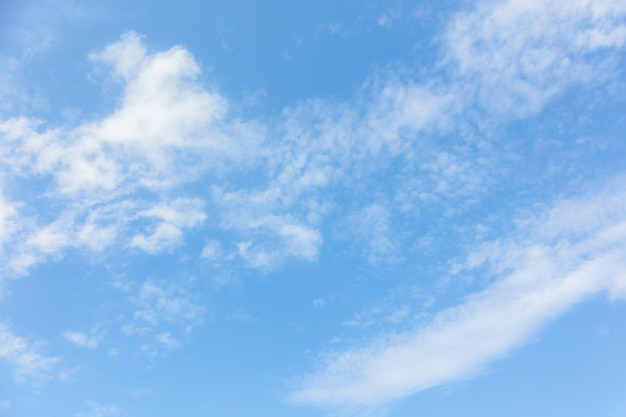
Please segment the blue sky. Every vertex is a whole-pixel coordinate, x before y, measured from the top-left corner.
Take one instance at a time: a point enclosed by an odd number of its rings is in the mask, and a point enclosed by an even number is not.
[[[0,2],[0,416],[99,417],[246,416],[622,416],[626,414],[626,302],[626,73],[626,4],[621,0],[389,1],[142,2],[8,1]]]

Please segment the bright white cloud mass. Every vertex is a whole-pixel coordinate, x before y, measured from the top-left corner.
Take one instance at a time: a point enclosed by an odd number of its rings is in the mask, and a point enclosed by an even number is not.
[[[622,416],[626,411],[625,327],[621,319],[626,311],[626,73],[626,4],[619,0],[430,2],[413,0],[306,4],[278,1],[183,5],[118,2],[89,6],[66,1],[0,4],[0,338],[0,415],[94,416],[317,415],[392,416],[523,415]]]

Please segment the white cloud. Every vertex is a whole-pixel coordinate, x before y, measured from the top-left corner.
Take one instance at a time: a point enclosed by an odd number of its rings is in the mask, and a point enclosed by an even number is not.
[[[450,87],[428,78],[418,83],[397,73],[381,73],[366,82],[355,100],[344,101],[307,100],[286,109],[275,127],[229,117],[227,99],[197,82],[201,67],[188,51],[179,46],[153,54],[138,35],[130,31],[116,42],[90,55],[92,61],[109,69],[122,88],[121,105],[110,114],[73,128],[46,129],[44,124],[22,117],[1,122],[0,133],[7,143],[0,153],[2,161],[11,174],[27,179],[38,177],[45,182],[50,202],[64,209],[65,232],[50,235],[45,246],[43,231],[53,232],[55,221],[34,225],[14,242],[14,258],[7,263],[20,273],[68,247],[85,247],[97,252],[108,249],[122,238],[125,244],[155,254],[172,250],[184,241],[186,229],[202,226],[205,216],[194,205],[200,201],[170,197],[178,187],[195,180],[208,172],[228,174],[255,176],[253,184],[240,186],[238,181],[228,182],[230,189],[214,186],[211,203],[215,205],[220,228],[236,233],[229,241],[249,266],[267,268],[279,264],[288,257],[316,260],[323,241],[321,224],[338,203],[340,188],[367,181],[377,182],[376,176],[386,168],[379,162],[401,157],[405,162],[401,177],[388,192],[404,211],[438,202],[440,198],[472,197],[482,192],[497,173],[491,149],[476,145],[449,147],[423,137],[445,135],[456,128],[478,94],[485,106],[516,114],[535,111],[569,85],[595,75],[600,68],[590,67],[583,59],[589,51],[621,45],[623,5],[607,0],[599,4],[579,0],[575,5],[511,0],[494,5],[486,1],[470,13],[458,14],[441,38],[447,61],[456,71]],[[146,207],[145,192],[161,201],[160,206]],[[562,18],[559,31],[551,25],[553,12]],[[147,227],[135,228],[138,217],[152,222]],[[360,205],[374,205],[379,196]],[[33,205],[34,195],[22,202]]]
[[[459,155],[446,151],[440,151],[432,160],[426,161],[422,164],[422,168],[428,175],[431,182],[428,192],[429,195],[447,198],[453,198],[458,196],[469,197],[473,196],[486,186],[490,178],[487,172],[488,165],[480,160],[461,159]],[[428,198],[423,195],[422,198]]]
[[[25,274],[30,267],[35,264],[58,254],[62,252],[65,248],[73,246],[71,238],[71,220],[66,218],[62,218],[52,223],[34,230],[30,233],[23,243],[17,255],[11,260],[9,264],[12,270],[19,274]]]
[[[576,36],[603,27],[602,32],[619,34],[623,9],[617,2],[606,0],[602,8],[584,1],[577,5],[556,5],[538,1],[527,3],[512,0],[503,3],[483,2],[468,13],[459,13],[441,37],[445,61],[440,63],[454,74],[446,85],[433,78],[418,82],[397,73],[381,72],[364,84],[357,99],[341,102],[316,99],[303,101],[284,110],[282,120],[263,146],[264,170],[252,187],[232,190],[214,187],[213,201],[221,210],[221,227],[238,232],[240,237],[236,242],[241,257],[252,267],[273,267],[288,255],[314,260],[322,240],[323,222],[332,211],[342,204],[340,192],[361,184],[369,184],[367,192],[353,194],[361,207],[374,206],[385,196],[399,205],[388,209],[388,223],[393,223],[397,211],[408,212],[450,200],[455,202],[443,213],[447,216],[457,215],[477,201],[505,168],[506,157],[478,131],[490,125],[492,118],[500,123],[538,111],[573,84],[597,78],[610,77],[614,53],[588,61],[593,45],[576,46]],[[319,235],[292,252],[279,223],[297,225]],[[378,178],[396,157],[403,165],[394,183],[382,185]],[[486,120],[475,120],[477,95],[482,106],[491,111]],[[393,241],[380,239],[378,248],[387,248],[387,258],[393,258]],[[462,137],[452,143],[438,140],[451,134]],[[562,18],[556,30],[552,8]],[[371,188],[378,188],[382,193],[370,195]],[[369,235],[363,235],[361,240],[367,244]],[[479,127],[468,127],[468,119]],[[347,217],[356,218],[359,214],[347,213]],[[376,259],[375,253],[370,251],[369,258]]]
[[[179,228],[167,223],[163,223],[158,225],[155,231],[150,236],[141,235],[137,235],[133,237],[130,243],[130,246],[139,248],[151,254],[156,254],[166,250],[170,249],[175,245],[179,243],[182,238],[183,234]]]
[[[353,314],[349,319],[345,320],[342,324],[348,327],[363,329],[367,328],[372,329],[385,329],[391,325],[395,329],[408,325],[414,326],[417,321],[423,321],[425,314],[425,310],[432,306],[436,299],[435,295],[426,293],[416,285],[409,286],[405,285],[401,285],[391,289],[385,296],[375,302],[373,306]]]
[[[70,239],[68,235],[67,226],[67,221],[59,220],[37,231],[37,233],[29,238],[26,243],[27,246],[43,254],[51,254],[59,252],[62,249],[70,245]]]
[[[218,94],[205,91],[193,82],[201,70],[192,56],[183,47],[175,47],[152,55],[148,54],[139,36],[131,32],[124,35],[120,41],[108,46],[103,52],[91,54],[92,60],[110,65],[126,84],[122,107],[103,120],[83,128],[82,135],[113,147],[121,153],[130,152],[136,157],[142,157],[144,166],[135,167],[144,170],[144,174],[160,176],[158,170],[166,168],[168,173],[175,176],[176,172],[171,169],[172,159],[170,155],[174,149],[202,149],[208,153],[227,150],[235,143],[212,125],[224,116],[227,102]]]
[[[429,324],[417,326],[414,330],[386,336],[362,348],[329,354],[317,372],[304,378],[302,385],[290,398],[295,402],[347,409],[378,406],[420,391],[474,375],[490,363],[522,345],[544,325],[576,304],[604,290],[612,298],[626,299],[626,190],[621,186],[558,204],[543,217],[529,221],[510,239],[489,244],[490,251],[479,250],[485,257],[479,262],[469,254],[467,268],[477,274],[496,275],[496,281],[484,290],[469,296],[463,304],[439,312]],[[583,218],[575,217],[581,211]]]
[[[122,238],[130,245],[154,254],[174,248],[183,239],[185,229],[198,227],[205,219],[201,200],[178,197],[170,200],[167,192],[171,188],[195,179],[208,169],[223,169],[229,160],[247,161],[263,131],[236,120],[223,121],[227,103],[218,93],[208,91],[195,80],[201,68],[183,47],[175,47],[162,53],[149,54],[139,36],[129,32],[102,52],[91,54],[92,61],[110,66],[123,85],[122,105],[110,115],[72,128],[48,128],[41,122],[26,118],[13,118],[0,122],[0,136],[3,141],[0,154],[3,173],[24,181],[36,179],[44,190],[25,188],[19,191],[20,211],[41,216],[26,218],[10,204],[3,204],[0,218],[6,225],[5,240],[11,230],[8,226],[15,223],[24,226],[19,234],[12,233],[12,250],[4,255],[10,258],[6,261],[17,274],[25,274],[32,265],[44,261],[68,248],[84,247],[100,253]],[[60,211],[56,220],[41,212],[42,199]],[[155,221],[145,230],[132,232],[138,217]],[[161,203],[147,208],[145,191],[154,192]]]
[[[201,254],[201,258],[213,260],[219,257],[222,251],[221,245],[219,241],[215,240],[211,240],[206,244],[202,250]]]
[[[213,202],[222,210],[220,226],[224,229],[236,231],[241,238],[235,244],[238,249],[238,255],[245,261],[248,266],[256,268],[274,268],[290,257],[312,260],[317,259],[319,249],[323,240],[322,236],[315,226],[298,217],[304,217],[299,211],[291,206],[297,203],[286,194],[294,192],[298,185],[288,182],[284,186],[271,184],[267,190],[259,192],[244,190],[226,193],[217,188],[213,188]],[[286,211],[290,214],[281,215],[277,214]]]
[[[131,239],[130,246],[139,248],[151,254],[156,254],[165,250],[170,250],[182,240],[183,236],[182,228],[190,228],[198,226],[204,221],[206,217],[202,210],[202,201],[197,199],[178,199],[165,204],[161,203],[149,209],[138,212],[139,217],[157,218],[163,221],[158,224],[151,235],[147,236],[140,234],[136,235]]]
[[[130,32],[101,52],[92,54],[92,61],[105,63],[122,79],[125,88],[121,107],[112,114],[97,122],[83,126],[78,131],[83,138],[92,138],[98,143],[111,148],[140,185],[150,188],[186,181],[206,169],[209,163],[219,165],[223,159],[245,160],[253,154],[259,135],[257,127],[234,120],[224,120],[228,105],[222,96],[205,88],[195,80],[200,73],[200,66],[186,49],[176,46],[166,51],[153,54],[148,53],[139,35]]]
[[[17,226],[15,223],[16,221],[16,216],[17,212],[14,205],[6,200],[0,192],[0,251],[5,241],[9,240],[14,232]]]
[[[317,257],[318,251],[322,241],[322,238],[319,232],[298,224],[294,224],[282,223],[279,227],[278,233],[284,240],[289,255],[296,256],[311,260]]]
[[[624,6],[617,0],[559,2],[510,0],[500,3],[482,2],[472,11],[457,15],[441,37],[446,69],[454,69],[450,86],[427,74],[418,82],[400,71],[381,72],[367,80],[354,99],[342,101],[314,99],[286,108],[274,127],[229,116],[227,99],[198,81],[202,66],[181,46],[153,53],[139,35],[132,32],[90,56],[93,63],[108,69],[122,89],[119,107],[109,114],[74,127],[51,128],[36,120],[16,117],[0,123],[2,169],[16,178],[44,182],[43,200],[63,212],[53,219],[43,215],[30,217],[20,233],[8,233],[6,263],[18,274],[25,274],[31,266],[78,247],[99,253],[113,247],[134,247],[153,255],[173,250],[183,243],[188,230],[211,224],[230,233],[218,246],[210,242],[201,253],[205,259],[242,259],[249,267],[272,268],[291,257],[315,262],[324,241],[324,223],[331,214],[374,221],[374,227],[356,237],[364,246],[364,255],[373,262],[392,259],[402,248],[392,237],[397,211],[413,211],[446,198],[455,199],[456,210],[482,193],[497,174],[494,150],[475,143],[451,143],[438,139],[466,128],[463,120],[472,117],[476,96],[484,107],[508,114],[527,114],[536,111],[571,84],[593,78],[612,63],[608,56],[589,64],[585,58],[604,49],[620,47],[624,42]],[[0,221],[22,225],[22,212],[40,213],[42,196],[39,189],[21,197],[19,202],[0,205]],[[219,178],[209,201],[180,197],[184,186],[209,173]],[[392,167],[399,175],[387,184],[380,180]],[[209,220],[204,213],[204,205],[210,203],[216,216]],[[354,205],[346,208],[343,200],[353,189]],[[381,207],[383,198],[399,205]],[[557,16],[561,20],[558,27],[552,25]],[[145,202],[151,199],[160,201],[155,205]]]
[[[63,337],[68,341],[74,344],[79,347],[83,348],[92,349],[92,350],[97,348],[102,338],[102,334],[91,334],[91,335],[81,332],[68,330],[68,331],[63,332]]]
[[[367,109],[367,113],[358,131],[359,135],[366,141],[365,151],[374,155],[385,149],[392,155],[397,155],[407,150],[410,140],[404,141],[409,138],[415,139],[417,134],[432,133],[446,130],[449,123],[448,117],[454,109],[455,92],[445,90],[427,81],[422,84],[417,84],[409,80],[399,80],[392,76],[370,86],[374,97],[368,97],[372,102]]]
[[[357,182],[374,181],[380,162],[390,156],[397,157],[420,144],[414,137],[421,132],[434,132],[446,124],[442,117],[449,109],[452,97],[433,92],[429,87],[409,83],[380,81],[365,85],[360,100],[342,103],[319,100],[304,101],[284,111],[284,120],[277,126],[273,140],[265,143],[263,156],[265,160],[261,177],[253,170],[257,185],[247,188],[228,190],[217,186],[213,187],[213,201],[220,210],[222,228],[238,232],[241,237],[238,242],[239,254],[251,267],[274,267],[287,257],[297,257],[315,261],[323,240],[320,226],[342,197],[338,191]]]
[[[3,15],[6,19],[3,23],[3,29],[0,41],[1,45],[11,45],[11,48],[4,48],[0,55],[0,111],[8,114],[23,113],[34,111],[48,111],[50,104],[41,90],[42,86],[28,78],[28,66],[51,49],[60,38],[59,31],[68,24],[80,20],[82,24],[87,20],[97,17],[101,19],[103,14],[101,9],[96,14],[92,5],[87,6],[83,3],[67,0],[61,1],[49,0],[42,0],[35,4],[22,2],[18,5],[3,3],[2,8]]]
[[[136,302],[139,308],[134,314],[134,318],[140,321],[149,323],[151,325],[157,325],[163,322],[170,323],[181,322],[194,322],[200,319],[204,309],[194,303],[184,288],[180,288],[175,286],[167,287],[158,283],[148,280],[141,287]]]
[[[132,398],[136,399],[148,396],[154,393],[155,392],[151,389],[147,388],[132,388],[127,391],[127,392]]]
[[[595,79],[602,79],[612,72],[613,64],[610,58],[596,55],[592,61],[587,59],[589,54],[600,52],[603,48],[620,47],[626,41],[626,27],[624,23],[626,8],[621,0],[575,0],[564,2],[556,2],[545,0],[507,0],[502,2],[488,1],[479,2],[477,7],[469,13],[459,13],[449,26],[443,37],[449,61],[455,64],[461,82],[473,89],[480,103],[488,109],[491,114],[504,115],[523,115],[535,113],[543,107],[546,102],[572,84],[591,82]]]
[[[349,229],[353,235],[349,237],[351,241],[362,242],[363,250],[362,248],[363,255],[369,263],[375,265],[383,263],[392,263],[398,260],[398,252],[396,239],[399,234],[393,232],[390,222],[391,214],[388,208],[383,203],[374,203],[363,208],[353,215],[348,219]]]
[[[313,260],[317,257],[319,248],[322,242],[321,236],[319,232],[302,225],[291,223],[288,219],[284,219],[271,217],[262,219],[258,226],[270,233],[265,240],[257,245],[253,245],[252,242],[242,242],[238,244],[239,254],[251,267],[266,267],[273,268],[287,257],[292,256],[309,260]],[[278,241],[271,236],[278,236]]]
[[[97,253],[120,243],[153,254],[171,251],[183,242],[187,231],[207,224],[203,200],[180,197],[180,187],[210,172],[228,180],[213,188],[217,227],[234,234],[221,242],[209,241],[200,254],[204,259],[234,258],[227,243],[249,267],[271,268],[292,257],[315,262],[324,241],[323,224],[330,212],[351,219],[365,256],[373,263],[394,259],[400,243],[392,231],[396,207],[380,204],[382,193],[403,203],[399,210],[412,210],[445,198],[475,198],[491,180],[489,152],[482,150],[479,158],[465,147],[453,147],[438,138],[458,129],[476,102],[499,115],[523,116],[538,111],[570,85],[610,75],[613,61],[600,53],[606,48],[622,48],[626,38],[624,2],[614,0],[557,2],[510,0],[501,3],[483,2],[473,12],[458,15],[441,38],[455,77],[449,88],[433,80],[414,82],[400,74],[379,74],[363,86],[359,98],[339,103],[332,100],[308,100],[286,109],[276,127],[228,118],[228,100],[197,82],[201,67],[188,51],[179,46],[153,54],[138,34],[130,33],[90,57],[94,63],[108,67],[123,89],[119,108],[108,115],[76,127],[48,128],[44,123],[21,117],[0,122],[2,170],[18,179],[35,179],[46,184],[42,196],[19,195],[23,201],[0,199],[0,242],[10,242],[10,266],[19,273],[70,248],[85,247]],[[484,366],[522,343],[544,323],[591,294],[606,290],[614,299],[626,296],[626,280],[611,278],[623,269],[623,200],[601,196],[588,204],[578,201],[560,204],[545,218],[527,227],[532,233],[477,248],[458,269],[488,274],[496,283],[459,306],[440,312],[429,326],[379,340],[362,349],[330,355],[319,372],[307,378],[293,400],[348,408],[378,404],[479,372]],[[142,348],[149,353],[178,348],[187,332],[201,321],[205,311],[188,289],[148,279],[133,298],[134,314],[122,331],[146,341]],[[47,375],[56,359],[42,356],[0,326],[0,356],[16,364],[16,375]],[[366,328],[370,323],[405,324],[416,317],[411,306],[385,303],[355,315],[345,324]],[[55,218],[33,216],[23,222],[21,207],[38,212],[42,199],[63,212]],[[68,330],[64,338],[82,347],[97,348],[97,336]],[[377,178],[396,157],[404,180],[385,184]],[[91,415],[113,415],[119,410],[90,403]],[[390,25],[399,15],[382,15],[379,24]],[[354,206],[336,207],[358,193]],[[601,55],[593,64],[585,60],[592,52]],[[322,307],[326,301],[318,298],[312,305]]]
[[[55,219],[48,223],[38,222],[36,218],[23,214],[32,210],[21,200],[11,219],[14,232],[11,240],[12,244],[10,250],[5,251],[8,266],[13,274],[22,275],[26,274],[31,266],[50,259],[61,259],[67,250],[79,248],[86,248],[95,254],[111,248],[130,221],[130,215],[135,207],[131,204],[115,202],[107,205],[94,207],[82,207],[70,206]],[[48,217],[47,213],[37,213],[42,217]]]
[[[259,319],[251,315],[247,312],[245,310],[239,309],[236,312],[229,317],[229,321],[236,321],[246,323],[254,323],[259,321]]]
[[[198,199],[177,199],[164,204],[158,204],[151,208],[138,213],[139,216],[146,217],[153,217],[158,218],[167,223],[180,227],[193,227],[199,225],[205,220],[206,216],[202,211],[202,201]]]
[[[327,302],[327,300],[323,298],[317,298],[313,300],[312,301],[312,305],[316,308],[322,308],[326,306]]]
[[[0,122],[0,134],[7,145],[0,150],[0,159],[12,176],[43,180],[49,201],[64,209],[70,232],[64,237],[58,233],[57,248],[84,246],[95,252],[111,247],[121,235],[126,244],[154,254],[170,250],[184,240],[185,227],[198,227],[202,222],[181,223],[168,217],[179,211],[169,197],[177,187],[196,180],[208,172],[256,176],[251,186],[228,181],[231,189],[214,187],[213,201],[220,216],[220,226],[238,234],[230,244],[251,242],[241,254],[250,266],[268,267],[292,256],[315,261],[323,240],[321,224],[337,202],[333,187],[374,179],[380,162],[395,156],[405,158],[405,179],[393,185],[394,197],[407,209],[435,202],[443,196],[468,196],[482,192],[494,174],[489,152],[448,147],[444,153],[438,141],[423,138],[444,135],[460,126],[457,120],[469,118],[477,96],[484,107],[499,113],[525,115],[538,110],[569,85],[596,77],[611,66],[610,56],[600,56],[593,65],[585,59],[591,53],[621,47],[626,39],[625,8],[619,0],[557,2],[510,0],[499,3],[484,1],[471,11],[457,14],[441,36],[445,68],[454,70],[448,87],[433,76],[416,81],[398,71],[380,72],[365,83],[355,99],[342,102],[314,99],[286,108],[275,127],[229,116],[227,99],[198,81],[202,66],[181,45],[153,53],[140,36],[132,31],[89,57],[93,63],[108,69],[122,89],[119,107],[107,115],[74,127],[47,128],[43,123],[23,117]],[[31,236],[27,233],[15,242],[14,267],[21,273],[47,257],[33,249],[20,249]],[[162,220],[143,230],[129,230],[129,224],[140,215]],[[129,202],[117,220],[101,222],[97,215]],[[139,201],[146,193],[162,201],[162,207],[148,208]],[[399,17],[397,10],[386,10],[381,25]],[[23,199],[25,205],[34,205],[34,196]],[[44,229],[55,222],[43,223],[31,229]],[[429,178],[415,181],[425,171]]]
[[[90,411],[84,412],[80,412],[76,414],[76,417],[99,417],[114,416],[119,415],[122,411],[119,407],[112,405],[105,406],[93,401],[85,401]]]
[[[59,138],[61,131],[57,130],[49,130],[42,133],[37,131],[42,122],[22,117],[5,120],[0,123],[0,133],[5,141],[0,154],[3,164],[9,168],[15,174],[24,176],[29,175],[40,175],[52,171],[62,156],[64,150]]]
[[[53,378],[52,374],[54,366],[59,360],[54,357],[49,357],[40,353],[36,344],[30,343],[27,339],[14,335],[6,325],[0,323],[0,358],[5,360],[13,367],[15,379],[19,382],[30,381],[34,383],[43,383]]]
[[[331,21],[326,25],[327,29],[330,34],[336,34],[340,32],[342,28],[342,24],[336,21]]]
[[[141,350],[152,356],[159,354],[163,350],[167,351],[175,349],[182,345],[182,339],[189,335],[193,328],[201,323],[205,317],[206,308],[197,302],[194,296],[190,291],[189,285],[183,282],[173,282],[169,284],[152,280],[146,280],[131,299],[134,309],[131,320],[121,328],[122,332],[128,336],[137,337],[142,341]]]
[[[113,244],[117,235],[119,232],[119,225],[112,225],[102,226],[97,224],[96,216],[91,215],[77,232],[77,241],[80,245],[84,245],[94,252],[101,252]]]
[[[162,332],[157,335],[157,341],[163,345],[167,350],[173,350],[179,348],[181,345],[179,341],[175,338],[168,332]]]
[[[20,82],[19,72],[22,66],[21,60],[15,57],[0,55],[0,112],[6,112],[19,111],[31,107],[36,100],[28,94],[27,90],[24,85]]]

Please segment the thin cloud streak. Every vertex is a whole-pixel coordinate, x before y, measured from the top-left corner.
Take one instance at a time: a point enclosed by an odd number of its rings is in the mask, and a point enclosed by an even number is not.
[[[611,299],[626,299],[626,189],[622,188],[557,204],[542,220],[534,220],[532,229],[522,229],[507,240],[487,243],[469,256],[461,269],[476,275],[490,275],[496,281],[483,291],[469,296],[463,304],[439,312],[429,324],[409,332],[399,333],[373,342],[367,347],[327,355],[318,371],[304,378],[302,384],[290,397],[291,401],[351,411],[384,404],[427,389],[475,375],[492,362],[506,355],[524,343],[545,325],[580,302],[601,292],[606,292]],[[580,220],[574,215],[582,211],[595,225],[580,236]],[[562,219],[571,219],[567,224]]]
[[[489,242],[468,255],[466,262],[455,266],[455,270],[489,279],[493,284],[466,299],[461,305],[438,312],[430,323],[409,331],[382,336],[361,348],[333,352],[324,356],[318,369],[301,380],[289,397],[291,402],[320,406],[350,413],[381,406],[423,390],[472,376],[521,345],[553,319],[587,298],[603,292],[613,300],[626,297],[626,189],[613,185],[612,191],[586,195],[557,204],[540,219],[528,219],[509,239]],[[484,1],[471,10],[458,13],[441,37],[444,67],[450,70],[452,82],[447,91],[459,102],[441,114],[461,120],[474,120],[480,131],[493,131],[493,127],[536,114],[572,86],[583,85],[587,88],[610,79],[618,72],[616,53],[626,42],[625,20],[626,8],[622,2],[611,0],[596,2],[584,0],[563,3],[509,0],[504,2]],[[465,163],[462,155],[439,153],[439,158],[423,164],[434,180],[434,186],[416,195],[424,201],[454,196],[468,184],[478,192],[489,182],[489,174],[480,176],[481,166],[475,162]],[[463,178],[461,186],[450,188],[456,177]],[[415,204],[403,198],[402,203],[411,208]],[[482,159],[495,155],[483,152]]]

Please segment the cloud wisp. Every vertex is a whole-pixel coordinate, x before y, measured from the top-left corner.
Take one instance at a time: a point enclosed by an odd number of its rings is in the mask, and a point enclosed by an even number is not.
[[[97,349],[103,337],[102,335],[96,332],[89,334],[82,332],[70,330],[63,332],[63,337],[69,342],[80,348],[85,348],[93,350]]]
[[[139,288],[133,290],[135,294],[129,298],[134,308],[131,319],[120,328],[125,336],[135,338],[140,341],[139,349],[150,356],[155,357],[165,352],[177,349],[182,346],[182,342],[191,333],[192,329],[200,324],[206,317],[206,308],[198,302],[188,287],[189,283],[180,281],[172,282],[159,282],[149,279],[141,284]]]
[[[573,85],[591,85],[610,77],[618,67],[613,54],[607,52],[626,45],[626,8],[622,2],[614,0],[575,0],[566,2],[507,0],[479,2],[470,12],[460,13],[452,20],[443,36],[445,46],[446,62],[451,64],[456,77],[473,91],[469,93],[493,117],[518,117],[534,114],[543,108],[549,100],[557,96]]]
[[[7,325],[0,323],[0,358],[9,362],[13,368],[15,379],[19,382],[31,382],[35,384],[40,384],[48,381],[53,378],[54,365],[60,360],[58,358],[47,356],[39,352],[37,346],[22,337],[15,335]]]
[[[626,191],[623,186],[616,186],[601,193],[558,203],[541,218],[529,220],[511,238],[486,243],[468,256],[462,267],[467,272],[496,280],[484,290],[468,296],[463,304],[441,311],[427,324],[406,332],[388,335],[362,348],[328,354],[323,360],[319,370],[303,379],[302,384],[289,398],[295,402],[353,411],[358,409],[381,405],[427,389],[469,377],[483,370],[486,366],[521,346],[547,323],[566,312],[578,303],[603,291],[612,299],[624,299],[626,295]]]

